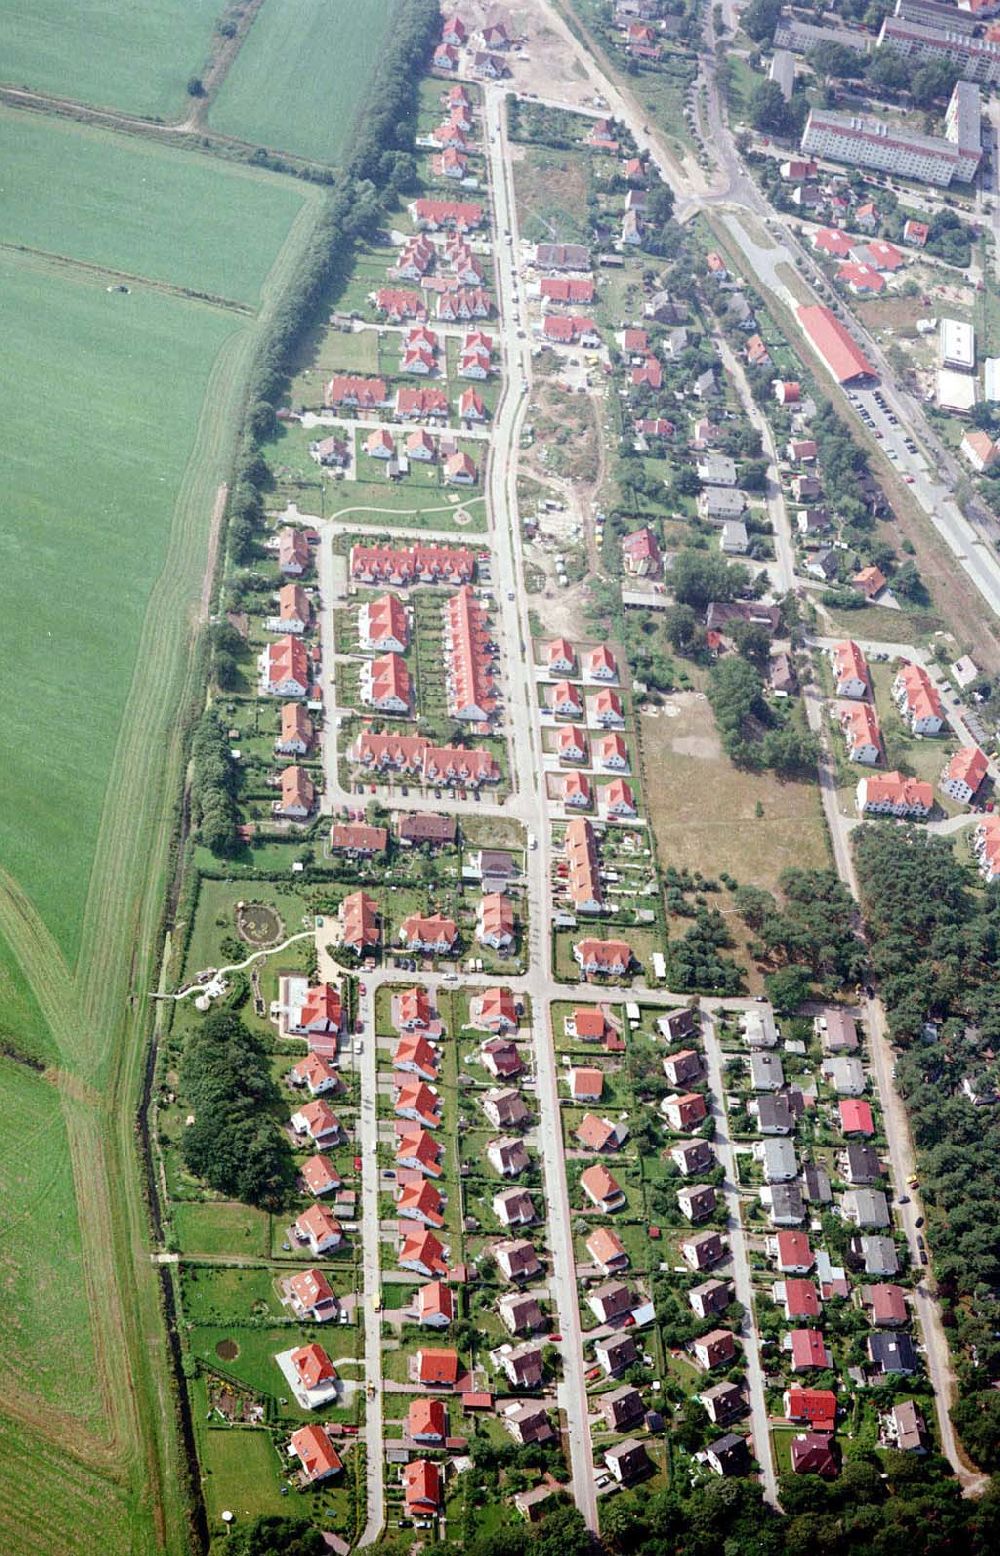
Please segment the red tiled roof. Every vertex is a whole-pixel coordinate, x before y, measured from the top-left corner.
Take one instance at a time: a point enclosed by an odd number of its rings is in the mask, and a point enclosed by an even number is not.
[[[443,1400],[438,1398],[418,1396],[411,1401],[408,1411],[406,1431],[411,1438],[430,1437],[443,1440],[447,1434],[447,1414]]]
[[[292,1364],[303,1387],[310,1391],[319,1387],[322,1383],[334,1380],[338,1375],[324,1348],[315,1343],[293,1350],[291,1357]]]
[[[309,1481],[323,1478],[342,1469],[342,1461],[323,1426],[311,1423],[296,1430],[292,1435],[290,1442],[291,1452],[300,1459],[305,1475]]]
[[[340,1186],[341,1178],[328,1157],[320,1153],[307,1159],[303,1164],[301,1170],[302,1178],[312,1193],[323,1193]]]
[[[422,1348],[418,1353],[417,1380],[424,1385],[441,1385],[454,1386],[459,1376],[459,1360],[457,1352],[453,1349],[447,1348],[436,1349]]]
[[[380,938],[377,921],[377,903],[363,891],[357,891],[344,898],[339,909],[343,943],[359,953],[377,944]]]
[[[439,1507],[441,1498],[441,1474],[438,1464],[432,1461],[423,1459],[412,1461],[405,1466],[403,1472],[403,1482],[406,1508],[409,1513],[435,1510]]]
[[[874,369],[848,332],[828,307],[819,304],[798,306],[797,316],[804,331],[836,379],[841,383],[848,383],[859,377],[874,376]]]
[[[844,1133],[858,1133],[868,1136],[874,1135],[874,1122],[870,1105],[864,1099],[844,1098],[838,1104],[841,1128]]]

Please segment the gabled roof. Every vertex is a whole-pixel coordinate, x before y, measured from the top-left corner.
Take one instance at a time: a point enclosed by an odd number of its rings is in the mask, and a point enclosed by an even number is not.
[[[313,1343],[292,1351],[291,1362],[300,1381],[304,1388],[310,1391],[317,1388],[323,1383],[336,1379],[337,1373],[330,1358],[322,1346]]]

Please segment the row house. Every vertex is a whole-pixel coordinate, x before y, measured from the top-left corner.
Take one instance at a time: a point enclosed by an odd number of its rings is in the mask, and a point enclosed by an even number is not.
[[[859,814],[868,816],[885,815],[914,820],[925,820],[934,806],[933,787],[930,783],[903,776],[898,770],[862,779],[858,782],[856,803]]]
[[[434,544],[417,544],[406,547],[355,544],[350,550],[350,569],[352,582],[366,584],[391,584],[402,587],[418,584],[445,584],[459,585],[471,583],[475,572],[475,558],[468,548]]]
[[[397,596],[386,594],[374,600],[367,602],[360,607],[357,618],[359,647],[362,652],[378,654],[394,653],[403,654],[407,651],[410,641],[410,624],[407,611]]]
[[[444,642],[449,716],[464,721],[487,722],[496,710],[496,702],[490,629],[486,614],[471,588],[466,586],[449,598],[444,607]]]
[[[975,746],[961,747],[949,761],[942,774],[940,784],[942,791],[961,804],[970,804],[988,774],[988,762],[984,752]]]
[[[302,756],[308,754],[314,745],[315,737],[315,729],[312,719],[300,702],[287,702],[281,708],[281,730],[275,742],[274,749],[277,754]]]
[[[617,939],[601,940],[585,938],[573,946],[574,958],[585,976],[604,976],[621,977],[627,975],[633,964],[633,953],[628,943]]]
[[[385,408],[389,403],[385,381],[380,378],[366,378],[356,375],[335,375],[326,385],[324,393],[324,407],[329,408],[351,408],[369,410]]]
[[[600,875],[596,837],[591,823],[584,818],[574,818],[567,823],[564,845],[565,854],[569,868],[569,891],[576,912],[597,913],[602,911],[604,903]]]
[[[261,691],[266,695],[287,698],[304,698],[308,695],[312,680],[309,657],[305,644],[297,637],[288,634],[268,644],[263,651],[258,661]]]
[[[398,653],[388,653],[366,662],[362,665],[359,678],[360,698],[362,703],[380,713],[405,717],[410,713],[412,705],[412,686],[409,671],[404,659]]]
[[[387,323],[398,324],[414,321],[420,323],[426,321],[427,311],[422,295],[419,291],[408,288],[382,287],[376,290],[373,298],[376,311],[383,315]]]
[[[835,694],[840,697],[853,700],[863,700],[871,690],[870,674],[866,660],[857,643],[851,640],[844,640],[833,645],[830,654]]]
[[[449,414],[449,403],[444,389],[434,384],[423,387],[400,386],[396,391],[395,418],[400,421],[423,419],[438,421],[447,419]]]
[[[479,228],[483,221],[483,206],[478,203],[435,199],[423,197],[412,202],[409,207],[410,216],[419,229],[433,231],[448,229],[463,233]]]
[[[422,915],[414,913],[404,919],[399,931],[400,942],[410,950],[421,954],[440,955],[454,954],[458,940],[458,930],[454,921],[440,914]]]

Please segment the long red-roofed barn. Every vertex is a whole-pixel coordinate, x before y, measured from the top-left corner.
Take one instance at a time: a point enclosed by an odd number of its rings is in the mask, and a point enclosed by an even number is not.
[[[815,304],[798,306],[797,313],[800,325],[832,376],[843,385],[877,376],[875,370],[845,327],[826,305]]]

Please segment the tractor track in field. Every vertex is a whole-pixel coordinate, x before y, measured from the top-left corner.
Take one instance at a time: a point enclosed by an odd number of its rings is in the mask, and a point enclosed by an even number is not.
[[[0,82],[0,103],[12,109],[63,119],[95,129],[139,137],[203,156],[212,156],[233,166],[249,168],[254,153],[270,150],[255,142],[224,134],[201,122],[196,108],[182,121],[169,123],[83,103],[73,99]],[[282,170],[293,175],[330,175],[333,170],[328,164],[283,151],[275,152],[285,166]],[[201,111],[206,113],[210,103],[204,103]]]
[[[39,260],[55,269],[81,271],[98,279],[137,289],[141,288],[233,313],[252,319],[255,315],[254,307],[217,294],[207,293],[145,276],[115,269],[96,263],[19,243],[0,241],[0,251]]]

